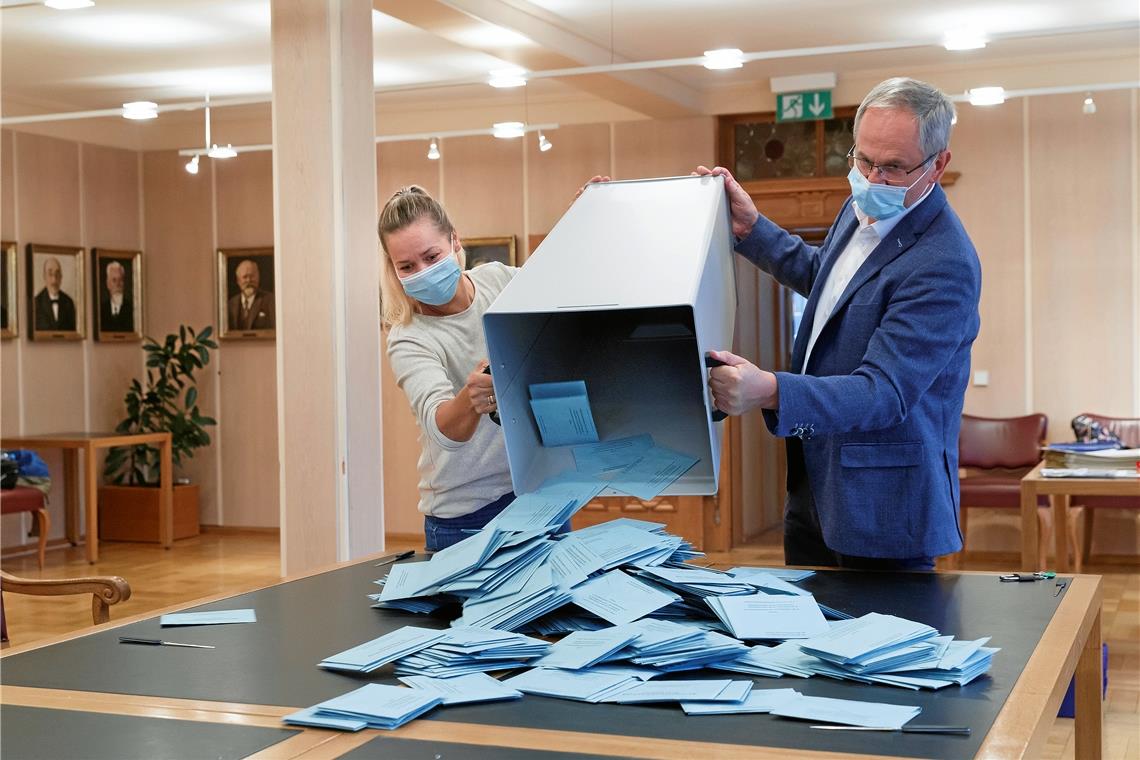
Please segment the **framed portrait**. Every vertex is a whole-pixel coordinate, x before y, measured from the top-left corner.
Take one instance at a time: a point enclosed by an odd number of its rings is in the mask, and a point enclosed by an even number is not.
[[[509,266],[516,266],[516,244],[514,236],[505,236],[503,237],[463,238],[462,242],[466,257],[466,269],[471,269],[481,264],[492,262],[499,262]]]
[[[143,333],[142,319],[143,315],[142,287],[143,277],[141,252],[98,248],[92,248],[92,261],[94,337],[98,341],[105,342],[140,341]]]
[[[274,251],[272,247],[259,248],[218,249],[218,274],[219,336],[224,339],[275,339]]]
[[[0,339],[9,339],[17,337],[18,333],[17,278],[17,246],[16,242],[2,241],[0,245],[0,255],[2,259],[0,263],[0,324]]]
[[[86,301],[85,296],[84,248],[56,246],[29,243],[26,248],[26,266],[29,336],[32,340],[82,340],[85,336]]]

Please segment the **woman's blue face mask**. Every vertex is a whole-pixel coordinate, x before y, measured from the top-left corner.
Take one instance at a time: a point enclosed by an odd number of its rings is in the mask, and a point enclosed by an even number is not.
[[[462,272],[455,255],[449,252],[441,260],[422,270],[400,280],[402,286],[407,295],[422,303],[433,306],[440,306],[448,303],[454,298]]]

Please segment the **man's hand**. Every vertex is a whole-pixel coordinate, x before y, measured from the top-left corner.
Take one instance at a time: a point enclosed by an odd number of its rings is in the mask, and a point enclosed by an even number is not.
[[[704,166],[698,166],[693,174],[700,176],[723,176],[732,222],[732,230],[735,237],[739,239],[745,238],[751,231],[759,215],[754,203],[749,195],[726,168],[718,166],[710,170]]]
[[[715,406],[719,409],[731,415],[739,415],[756,408],[767,409],[778,409],[778,388],[776,376],[772,373],[761,370],[747,360],[728,351],[711,351],[708,355],[717,360],[723,362],[725,366],[714,367],[709,373],[709,385]]]
[[[497,408],[497,402],[493,394],[493,385],[491,375],[484,372],[488,364],[485,360],[478,363],[473,371],[467,376],[464,388],[468,397],[471,409],[478,415],[489,413]]]

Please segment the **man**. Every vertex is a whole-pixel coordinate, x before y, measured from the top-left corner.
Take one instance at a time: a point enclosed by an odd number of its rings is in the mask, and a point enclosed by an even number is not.
[[[75,303],[71,297],[61,290],[62,280],[62,269],[58,258],[49,257],[44,260],[43,275],[45,286],[34,298],[34,312],[35,316],[33,329],[37,331],[75,331],[77,328]]]
[[[257,264],[252,259],[245,259],[238,264],[235,274],[236,281],[240,292],[228,300],[228,329],[233,330],[252,330],[275,329],[275,317],[273,293],[260,289],[260,272]]]
[[[105,288],[101,295],[100,320],[100,330],[106,332],[115,332],[130,333],[135,331],[132,298],[125,291],[126,270],[122,263],[112,260],[107,266],[105,272]]]
[[[877,85],[860,104],[854,123],[854,143],[849,158],[852,193],[820,247],[809,246],[760,215],[748,195],[726,169],[698,167],[698,173],[724,175],[738,253],[808,299],[794,347],[791,372],[769,373],[726,351],[712,353],[728,365],[710,370],[710,387],[717,407],[734,415],[759,407],[772,434],[787,437],[788,479],[784,545],[787,563],[879,569],[931,569],[935,556],[959,551],[957,445],[972,344],[979,329],[980,266],[975,250],[938,183],[950,160],[949,139],[954,107],[942,92],[924,82],[896,77]]]

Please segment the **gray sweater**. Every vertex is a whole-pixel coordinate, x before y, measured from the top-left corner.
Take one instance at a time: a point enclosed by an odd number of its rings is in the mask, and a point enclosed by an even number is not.
[[[441,432],[435,421],[439,405],[455,397],[465,384],[466,378],[487,355],[482,319],[483,314],[518,270],[499,263],[487,263],[467,272],[475,286],[474,301],[463,313],[443,317],[415,314],[409,324],[393,326],[389,332],[387,352],[397,383],[407,396],[418,424],[421,453],[418,464],[420,500],[419,511],[442,519],[471,514],[512,489],[502,429],[484,414],[471,438],[465,442],[452,441]]]

